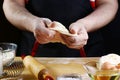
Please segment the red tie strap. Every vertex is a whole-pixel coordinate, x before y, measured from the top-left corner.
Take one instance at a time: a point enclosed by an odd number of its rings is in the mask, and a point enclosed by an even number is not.
[[[95,0],[90,0],[90,1],[91,6],[94,10],[96,6],[95,4]]]
[[[31,56],[35,56],[36,52],[38,48],[39,44],[36,40],[35,42],[31,52]],[[81,48],[80,51],[80,56],[82,57],[86,57],[86,54],[84,48]],[[24,54],[23,56],[25,56]]]

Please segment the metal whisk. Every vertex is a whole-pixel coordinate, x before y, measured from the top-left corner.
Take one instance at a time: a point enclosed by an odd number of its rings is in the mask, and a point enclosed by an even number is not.
[[[3,75],[3,79],[5,77],[16,77],[20,75],[23,71],[24,69],[24,65],[22,61],[18,60],[19,61],[15,61],[9,66],[5,66],[3,70],[4,71]]]

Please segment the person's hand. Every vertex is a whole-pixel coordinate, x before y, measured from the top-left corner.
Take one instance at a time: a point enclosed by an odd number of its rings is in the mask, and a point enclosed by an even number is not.
[[[70,33],[75,34],[77,35],[75,36],[69,36],[61,35],[64,41],[69,48],[79,49],[83,47],[83,46],[87,44],[88,36],[88,34],[85,27],[82,23],[78,22],[74,22],[76,23],[72,23],[69,27]]]
[[[35,20],[34,23],[34,28],[33,32],[36,39],[40,44],[45,44],[50,42],[54,37],[56,33],[54,30],[49,30],[51,29],[47,28],[47,24],[48,26],[51,22],[51,20],[47,18],[39,18]]]

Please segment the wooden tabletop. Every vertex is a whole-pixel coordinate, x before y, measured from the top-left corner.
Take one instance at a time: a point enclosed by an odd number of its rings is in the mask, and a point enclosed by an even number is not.
[[[77,74],[82,75],[86,73],[82,65],[83,64],[87,63],[86,62],[92,61],[96,61],[100,58],[94,57],[80,58],[46,58],[48,57],[43,58],[39,57],[35,57],[35,59],[36,59],[42,64],[48,68],[48,71],[49,69],[51,73],[58,77],[59,76],[73,74]],[[37,80],[33,74],[28,70],[27,71],[26,67],[22,73],[18,78],[20,78],[20,80]],[[20,57],[15,58],[17,59],[21,59],[22,60]]]

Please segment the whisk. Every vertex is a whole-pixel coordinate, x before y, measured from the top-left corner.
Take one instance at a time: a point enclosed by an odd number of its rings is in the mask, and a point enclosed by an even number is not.
[[[22,61],[21,60],[17,60],[15,61],[9,66],[4,66],[3,71],[3,77],[1,78],[7,78],[16,77],[20,75],[23,71],[24,69],[24,65]]]

